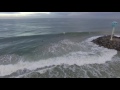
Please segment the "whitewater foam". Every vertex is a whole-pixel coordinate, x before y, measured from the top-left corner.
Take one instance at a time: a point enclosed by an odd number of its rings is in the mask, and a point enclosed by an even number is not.
[[[33,70],[37,70],[35,69],[44,67],[48,66],[59,65],[65,64],[70,65],[75,65],[75,64],[79,66],[89,64],[96,64],[94,63],[100,64],[105,63],[107,61],[111,61],[112,57],[117,54],[117,51],[116,50],[106,49],[108,48],[99,47],[91,42],[90,41],[99,37],[99,36],[95,37],[90,38],[83,42],[84,44],[84,42],[91,46],[91,50],[89,51],[83,51],[71,52],[63,56],[58,57],[50,58],[46,60],[41,60],[34,62],[27,62],[27,61],[25,62],[21,61],[16,64],[12,65],[13,64],[5,65],[0,65],[0,76],[10,75],[12,73],[18,70],[26,69]]]

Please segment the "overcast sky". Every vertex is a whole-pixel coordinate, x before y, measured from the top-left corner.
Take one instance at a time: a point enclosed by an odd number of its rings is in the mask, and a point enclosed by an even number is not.
[[[120,12],[0,12],[0,19],[3,18],[3,19],[6,18],[4,19],[11,18],[114,18],[112,19],[117,18],[119,19],[120,17]]]

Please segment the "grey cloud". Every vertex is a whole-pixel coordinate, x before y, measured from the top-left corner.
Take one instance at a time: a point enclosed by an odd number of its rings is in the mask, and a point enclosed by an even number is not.
[[[30,16],[34,17],[48,17],[52,18],[63,17],[68,17],[70,13],[68,12],[52,12],[49,14],[41,14],[38,13]]]
[[[46,15],[43,17],[47,17],[58,18],[56,17],[61,18],[120,18],[120,12],[53,12],[49,15]],[[38,14],[38,16],[39,16],[39,15]]]
[[[38,18],[120,18],[120,12],[52,12],[49,14],[38,14],[40,13],[30,15],[29,17],[28,16],[24,18],[31,18],[33,18],[31,17]],[[15,14],[20,12],[0,12],[1,15],[2,13],[5,14]]]
[[[0,14],[16,14],[20,12],[18,12],[0,12]]]
[[[82,17],[93,18],[120,18],[120,12],[89,12],[91,13],[87,14],[84,16]]]

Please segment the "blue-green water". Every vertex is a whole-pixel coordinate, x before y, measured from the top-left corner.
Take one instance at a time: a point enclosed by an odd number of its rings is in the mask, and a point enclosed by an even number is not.
[[[112,28],[110,23],[114,20],[106,19],[8,19],[1,19],[0,22],[0,78],[5,77],[10,78],[8,77],[21,78],[35,78],[33,77],[42,78],[60,78],[58,77],[65,78],[90,78],[95,77],[99,78],[103,77],[107,78],[108,77],[120,77],[120,61],[119,54],[120,53],[115,50],[111,50],[106,48],[100,47],[92,43],[91,40],[92,40],[102,35],[106,35],[111,34]],[[119,35],[120,24],[119,26],[119,23],[116,29],[116,35]]]

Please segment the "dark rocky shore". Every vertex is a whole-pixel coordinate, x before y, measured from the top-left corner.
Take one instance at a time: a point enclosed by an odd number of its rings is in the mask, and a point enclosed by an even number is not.
[[[112,41],[110,40],[111,36],[112,35],[108,35],[106,36],[100,37],[92,41],[94,43],[100,46],[102,46],[109,49],[114,49],[118,51],[120,51],[120,37],[114,36]]]

